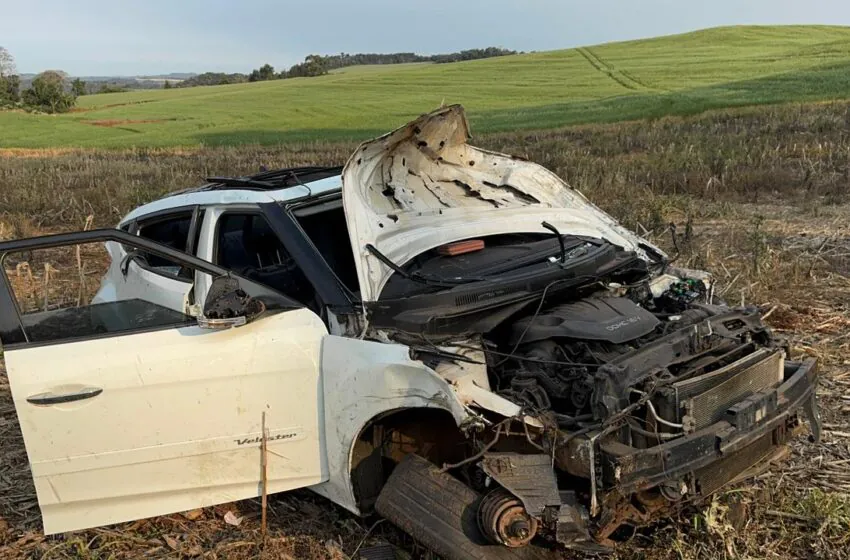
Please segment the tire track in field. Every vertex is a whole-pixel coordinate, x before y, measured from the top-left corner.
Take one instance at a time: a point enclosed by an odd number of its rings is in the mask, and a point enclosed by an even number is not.
[[[606,75],[611,79],[623,87],[633,91],[650,90],[654,91],[656,89],[647,85],[626,71],[620,70],[604,60],[588,48],[584,47],[580,47],[576,49],[579,54],[588,61],[591,66],[598,71]]]
[[[624,70],[620,70],[611,64],[607,62],[588,48],[584,48],[588,56],[594,59],[604,72],[608,73],[614,80],[628,88],[633,90],[646,89],[652,89]]]

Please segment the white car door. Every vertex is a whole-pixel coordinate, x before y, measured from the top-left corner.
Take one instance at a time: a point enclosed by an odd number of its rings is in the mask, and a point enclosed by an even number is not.
[[[105,268],[102,241],[115,241],[167,257],[199,272],[217,276],[225,273],[224,269],[115,229],[0,243],[4,274],[0,275],[0,331],[10,385],[27,450],[47,534],[92,527],[258,496],[262,492],[261,445],[265,421],[267,491],[271,493],[315,484],[328,479],[324,449],[322,387],[319,365],[325,326],[315,314],[258,285],[238,278],[240,288],[267,304],[267,311],[244,326],[222,330],[201,328],[195,319],[136,294],[135,298],[82,305],[80,295],[98,289],[85,279]],[[78,271],[60,255],[77,244],[86,244]],[[49,282],[40,276],[41,271],[53,271]]]

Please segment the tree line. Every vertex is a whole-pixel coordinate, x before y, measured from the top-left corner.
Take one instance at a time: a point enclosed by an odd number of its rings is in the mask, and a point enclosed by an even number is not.
[[[70,81],[66,73],[56,70],[49,70],[41,73],[34,77],[27,88],[21,88],[21,79],[17,72],[14,59],[7,49],[0,45],[0,108],[19,108],[54,113],[67,112],[75,105],[77,96],[85,94],[85,82],[79,79]]]
[[[421,62],[446,63],[516,54],[516,51],[493,47],[482,49],[472,49],[447,54],[423,55],[412,53],[392,53],[386,54],[372,53],[352,54],[344,53],[326,56],[312,54],[305,57],[304,61],[296,64],[287,69],[278,71],[270,64],[265,64],[247,74],[208,72],[174,83],[168,80],[163,83],[163,88],[217,85],[326,75],[331,70],[355,65],[412,63]],[[73,108],[78,97],[91,93],[108,93],[128,90],[121,84],[102,83],[98,89],[79,78],[71,80],[66,73],[58,70],[48,70],[34,77],[28,87],[22,87],[21,77],[17,73],[14,59],[7,49],[0,46],[0,108],[15,108],[53,113],[66,112]]]
[[[22,79],[17,71],[15,61],[9,50],[0,45],[0,109],[19,109],[52,113],[67,112],[75,106],[78,97],[89,94],[126,92],[131,89],[161,87],[169,88],[173,85],[166,79],[163,85],[153,81],[116,78],[115,80],[103,81],[98,80],[88,83],[80,78],[71,79],[66,73],[60,70],[50,70],[42,72],[31,79]]]
[[[263,81],[301,77],[319,76],[340,68],[359,65],[417,63],[425,62],[440,63],[448,63],[517,54],[517,51],[493,47],[482,49],[471,49],[447,54],[421,55],[414,53],[369,53],[353,54],[343,53],[325,56],[313,54],[306,56],[305,60],[279,72],[270,64],[265,64],[248,74],[207,72],[185,80],[173,87],[189,87]]]
[[[388,54],[372,53],[349,54],[343,53],[321,57],[329,69],[333,69],[357,65],[388,64],[415,63],[427,62],[438,63],[449,63],[517,54],[517,51],[494,47],[488,47],[483,49],[470,49],[446,54],[426,55],[421,55],[414,53],[392,53]]]

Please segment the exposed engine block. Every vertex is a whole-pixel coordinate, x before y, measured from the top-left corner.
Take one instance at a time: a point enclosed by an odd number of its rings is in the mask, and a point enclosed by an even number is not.
[[[695,395],[702,386],[714,385],[733,375],[724,372],[741,370],[750,362],[756,364],[778,352],[755,309],[737,309],[673,300],[680,308],[671,310],[670,297],[661,309],[651,300],[638,303],[626,297],[591,297],[554,306],[532,316],[523,317],[512,324],[504,348],[509,357],[494,360],[490,369],[502,394],[526,409],[553,415],[560,427],[568,428],[582,422],[601,422],[631,407],[626,424],[633,429],[627,443],[645,447],[685,433],[697,421],[684,409],[696,402],[677,397],[687,385]],[[781,367],[763,366],[765,379],[774,384]],[[739,398],[746,391],[730,388],[729,398]],[[715,419],[719,411],[702,410],[702,417]],[[722,385],[715,392],[725,391]]]

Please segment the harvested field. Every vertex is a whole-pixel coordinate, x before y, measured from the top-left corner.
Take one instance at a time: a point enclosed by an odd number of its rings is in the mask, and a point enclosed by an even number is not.
[[[794,356],[818,356],[823,373],[819,394],[825,432],[819,445],[797,440],[788,460],[756,478],[723,491],[714,502],[684,509],[680,515],[634,535],[615,555],[615,559],[850,558],[850,220],[850,138],[846,133],[850,104],[836,103],[719,112],[699,117],[488,136],[478,144],[528,157],[550,167],[607,210],[678,256],[677,265],[710,269],[719,279],[722,296],[730,302],[757,305],[766,312],[772,328],[789,338]],[[256,558],[353,558],[361,548],[386,540],[399,546],[399,557],[430,558],[429,553],[384,522],[361,520],[304,490],[272,497],[268,534],[263,540],[259,525],[259,499],[55,537],[41,536],[36,502],[23,445],[5,377],[0,379],[0,559]],[[353,145],[309,143],[274,148],[244,147],[181,151],[72,152],[28,157],[0,157],[0,238],[5,239],[53,231],[83,228],[89,215],[96,226],[110,225],[133,206],[168,191],[196,184],[204,175],[247,173],[265,166],[342,162]],[[226,522],[234,516],[242,519],[238,526]]]

